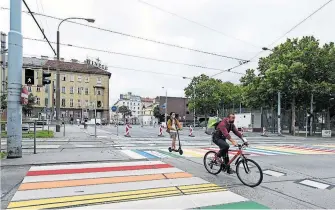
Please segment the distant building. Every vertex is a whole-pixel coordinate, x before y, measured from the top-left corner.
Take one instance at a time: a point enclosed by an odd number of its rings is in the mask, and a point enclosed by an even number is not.
[[[131,109],[132,116],[128,116],[127,119],[129,119],[131,123],[136,124],[140,123],[139,120],[139,116],[140,116],[142,112],[142,108],[141,97],[137,95],[133,95],[132,92],[129,92],[125,94],[120,94],[120,98],[119,99],[114,105],[118,107],[125,106],[127,106],[130,111]],[[121,113],[119,113],[119,119],[123,119],[121,118],[123,117]],[[116,117],[116,113],[113,113],[113,119],[117,118]]]
[[[34,82],[26,88],[35,98],[35,103],[32,110],[28,113],[26,113],[26,117],[35,118],[39,118],[46,117],[45,107],[50,107],[50,118],[54,120],[56,113],[55,114],[56,102],[56,69],[59,68],[61,81],[60,82],[60,101],[60,117],[66,121],[72,118],[77,119],[90,118],[94,118],[94,113],[93,106],[97,106],[97,118],[100,119],[109,120],[109,80],[111,76],[111,73],[105,70],[87,63],[86,61],[80,63],[78,60],[74,59],[67,61],[61,58],[59,64],[55,58],[50,58],[46,56],[41,56],[40,58],[34,57],[23,57],[22,84],[25,84],[25,69],[34,69]],[[40,87],[38,85],[38,74],[37,72],[42,70],[47,71],[49,70],[51,74],[50,78],[51,82],[49,92],[48,89],[48,85]]]

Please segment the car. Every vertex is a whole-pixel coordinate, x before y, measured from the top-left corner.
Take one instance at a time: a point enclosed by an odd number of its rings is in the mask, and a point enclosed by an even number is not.
[[[126,124],[122,121],[119,121],[118,123],[119,125],[123,125]]]

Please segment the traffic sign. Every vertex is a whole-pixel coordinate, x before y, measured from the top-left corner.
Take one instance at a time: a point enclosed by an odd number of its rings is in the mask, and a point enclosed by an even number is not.
[[[112,106],[111,110],[114,112],[118,111],[117,110],[117,106]]]
[[[45,108],[45,110],[48,114],[49,113],[51,112],[51,108]]]

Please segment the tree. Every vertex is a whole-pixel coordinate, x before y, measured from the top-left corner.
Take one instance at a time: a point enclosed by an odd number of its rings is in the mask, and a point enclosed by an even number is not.
[[[125,119],[126,116],[132,116],[131,110],[128,110],[130,109],[126,106],[123,106],[119,107],[119,112],[123,115],[123,119]]]
[[[26,105],[22,105],[22,110],[24,115],[27,116],[29,112],[30,114],[31,110],[32,112],[33,106],[35,103],[35,96],[34,98],[33,94],[30,93],[28,96],[28,103]]]
[[[279,90],[284,98],[291,103],[289,103],[292,113],[291,124],[291,130],[294,135],[295,131],[295,112],[296,108],[308,107],[312,93],[316,100],[327,96],[335,90],[334,85],[335,50],[333,43],[327,44],[320,48],[319,41],[312,37],[304,37],[301,39],[289,39],[284,43],[274,48],[270,55],[259,60],[258,67],[259,74],[257,76],[254,70],[247,70],[246,75],[240,80],[242,84],[247,104],[254,107],[259,105],[266,106],[273,106],[274,98]]]
[[[7,109],[7,94],[3,94],[0,99],[1,101],[1,109],[3,110]]]

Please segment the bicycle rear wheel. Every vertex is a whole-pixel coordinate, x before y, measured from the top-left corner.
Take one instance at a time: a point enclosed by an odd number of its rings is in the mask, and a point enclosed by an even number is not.
[[[217,153],[213,151],[208,151],[204,156],[203,162],[206,169],[210,174],[216,175],[220,173],[222,169],[223,166],[222,165],[219,161],[215,160]],[[217,170],[213,170],[213,167],[217,167],[218,168]]]
[[[237,164],[236,169],[236,173],[238,177],[239,180],[245,185],[251,187],[255,187],[262,183],[263,177],[263,173],[261,167],[253,160],[245,158],[245,159],[240,160]],[[252,173],[258,176],[259,176],[254,183],[247,183],[245,179],[243,179],[241,175],[242,173],[242,172],[247,174],[250,175]]]

